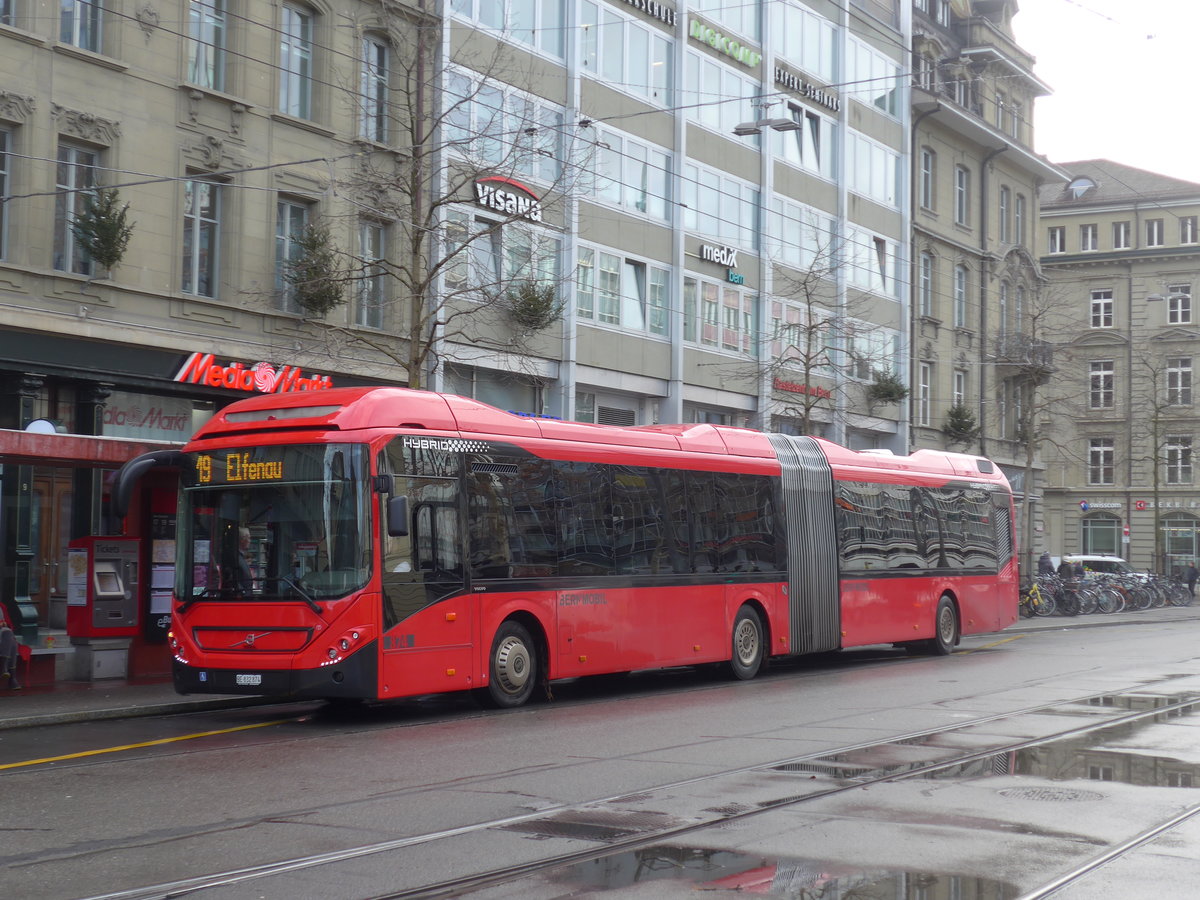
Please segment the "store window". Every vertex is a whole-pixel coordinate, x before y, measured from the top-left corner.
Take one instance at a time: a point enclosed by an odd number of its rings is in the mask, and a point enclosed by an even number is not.
[[[1080,522],[1081,553],[1092,555],[1119,555],[1121,528],[1121,521],[1114,516],[1107,514],[1093,514],[1084,517]]]

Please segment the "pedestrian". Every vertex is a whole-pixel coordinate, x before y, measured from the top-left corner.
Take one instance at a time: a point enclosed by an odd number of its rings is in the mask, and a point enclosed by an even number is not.
[[[1038,560],[1038,576],[1054,574],[1054,567],[1048,550],[1044,550],[1041,554]]]
[[[22,688],[17,676],[17,665],[21,656],[20,648],[13,630],[10,626],[5,615],[4,606],[0,603],[0,687],[6,686],[14,690]]]
[[[1185,573],[1186,582],[1190,594],[1195,597],[1195,587],[1198,579],[1200,579],[1200,569],[1197,568],[1195,561],[1191,561]]]
[[[1063,558],[1058,567],[1057,572],[1058,576],[1064,580],[1074,580],[1074,564],[1065,558]]]
[[[1085,576],[1085,569],[1081,560],[1077,560],[1074,564],[1074,577],[1078,580],[1082,580]]]

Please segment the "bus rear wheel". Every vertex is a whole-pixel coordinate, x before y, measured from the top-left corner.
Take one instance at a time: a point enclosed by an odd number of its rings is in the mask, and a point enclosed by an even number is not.
[[[536,648],[528,630],[518,622],[510,620],[503,623],[497,631],[491,647],[489,667],[489,682],[484,699],[493,707],[510,708],[522,705],[529,699],[536,684],[539,666]]]
[[[927,644],[929,651],[937,655],[950,655],[959,641],[960,627],[958,612],[954,602],[947,596],[943,595],[939,601],[935,618],[935,637]]]
[[[732,653],[730,663],[730,670],[733,676],[740,680],[748,680],[754,678],[759,672],[762,666],[765,654],[764,628],[761,618],[755,609],[748,605],[744,605],[739,610],[732,629]]]

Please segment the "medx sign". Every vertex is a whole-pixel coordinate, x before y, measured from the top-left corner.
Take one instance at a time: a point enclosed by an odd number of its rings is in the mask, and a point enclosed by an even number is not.
[[[733,269],[738,267],[737,255],[739,251],[735,248],[726,246],[718,246],[702,244],[700,248],[700,255],[703,260],[715,263]]]

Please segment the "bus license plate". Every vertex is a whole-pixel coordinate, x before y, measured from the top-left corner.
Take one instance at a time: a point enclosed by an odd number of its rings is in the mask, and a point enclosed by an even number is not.
[[[262,674],[237,674],[235,680],[237,685],[248,686],[257,686],[262,684]]]

